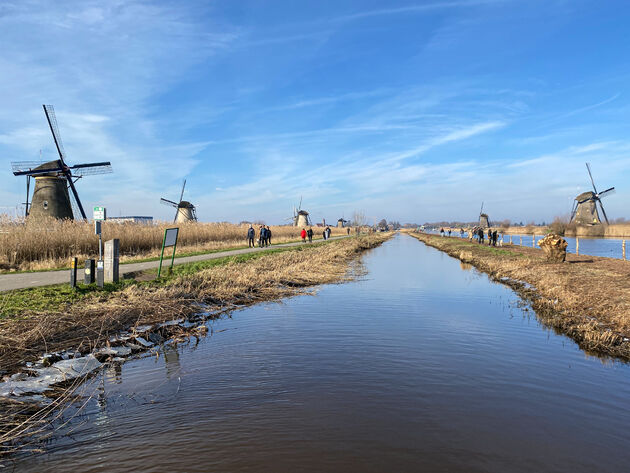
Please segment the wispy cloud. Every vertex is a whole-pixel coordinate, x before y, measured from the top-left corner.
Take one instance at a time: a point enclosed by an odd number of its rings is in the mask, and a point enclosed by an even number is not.
[[[471,0],[469,1],[464,0],[460,1],[448,1],[411,5],[403,7],[378,9],[364,11],[337,17],[332,21],[337,21],[341,22],[357,20],[372,17],[407,14],[430,12],[431,11],[458,8],[469,8],[500,3],[504,3],[508,0]]]

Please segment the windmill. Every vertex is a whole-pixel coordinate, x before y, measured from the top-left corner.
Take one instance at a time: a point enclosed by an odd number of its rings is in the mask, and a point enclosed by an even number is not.
[[[482,203],[479,216],[479,226],[483,228],[487,228],[490,227],[489,216],[485,213],[483,213],[483,208],[484,204],[482,201]]]
[[[87,217],[75,186],[76,181],[85,176],[112,173],[111,162],[103,162],[79,164],[69,167],[66,163],[66,156],[61,139],[53,106],[49,105],[42,105],[60,158],[49,162],[33,161],[12,162],[13,175],[18,176],[26,176],[26,193],[25,216],[37,217],[48,216],[63,219],[81,218],[87,221]],[[35,178],[35,185],[31,204],[29,201],[31,178]]]
[[[294,205],[293,210],[293,216],[285,220],[292,221],[293,225],[297,227],[302,227],[311,226],[312,224],[311,219],[310,221],[309,213],[301,208],[302,200],[301,196],[300,202],[297,208]]]
[[[174,207],[177,209],[174,220],[174,223],[192,222],[197,222],[196,208],[192,203],[183,200],[182,201],[186,183],[184,179],[181,193],[180,198],[178,203],[163,198],[159,199],[162,204]]]
[[[588,191],[582,193],[576,197],[574,202],[570,221],[574,221],[579,224],[594,225],[601,223],[597,207],[598,202],[607,225],[608,223],[607,216],[600,198],[615,192],[614,186],[599,193],[595,186],[589,163],[586,163],[587,170],[593,187],[594,192]]]

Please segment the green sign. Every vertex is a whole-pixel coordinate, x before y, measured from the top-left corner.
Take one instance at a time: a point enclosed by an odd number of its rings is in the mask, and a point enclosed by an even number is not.
[[[106,211],[105,207],[94,206],[93,211],[93,219],[96,221],[101,221],[106,219]]]
[[[170,228],[166,229],[164,235],[162,248],[161,252],[159,268],[157,277],[159,278],[161,274],[162,264],[165,247],[173,247],[171,262],[169,269],[169,273],[171,272],[173,267],[177,241],[179,228],[177,227],[175,228]]]

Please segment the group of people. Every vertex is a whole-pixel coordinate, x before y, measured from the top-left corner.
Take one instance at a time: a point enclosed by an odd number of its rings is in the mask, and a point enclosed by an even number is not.
[[[307,237],[309,242],[312,242],[313,236],[313,231],[312,227],[309,227],[309,229],[302,228],[300,235],[303,243],[306,242]],[[328,226],[323,230],[322,235],[324,240],[326,240],[330,238],[331,232],[331,228]],[[349,235],[349,230],[348,233]]]
[[[262,225],[259,227],[258,238],[258,243],[259,247],[270,246],[271,242],[272,233],[269,226]],[[251,247],[255,247],[255,238],[256,234],[255,230],[251,224],[247,232],[248,246]]]
[[[503,237],[499,235],[497,230],[488,229],[487,233],[488,243],[489,246],[498,246],[496,245],[502,246]],[[484,231],[482,227],[475,227],[472,229],[468,230],[468,237],[471,242],[473,238],[477,238],[479,244],[483,244],[485,241],[485,236]],[[443,238],[447,233],[450,238],[452,231],[450,228],[446,232],[444,228],[440,228],[440,233]],[[465,233],[462,227],[459,232],[462,239]]]
[[[493,230],[488,227],[487,233],[488,245],[491,246],[498,246],[496,245],[502,246],[503,239],[501,234],[500,238],[497,230]],[[480,227],[476,227],[473,231],[469,232],[469,239],[472,241],[473,238],[477,238],[479,244],[484,244],[484,230]]]

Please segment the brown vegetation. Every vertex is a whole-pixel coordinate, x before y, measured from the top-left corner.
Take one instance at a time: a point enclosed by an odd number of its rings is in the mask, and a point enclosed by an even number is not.
[[[410,233],[414,237],[463,261],[490,275],[494,279],[512,287],[530,303],[543,323],[572,338],[585,350],[630,359],[630,263],[616,259],[585,256],[567,255],[566,263],[549,263],[540,249],[508,245],[498,248],[489,247],[457,238],[442,238],[431,235]]]
[[[67,267],[72,256],[82,259],[98,255],[98,239],[94,233],[94,224],[78,221],[50,219],[23,222],[7,220],[0,220],[0,270],[30,270],[53,269]],[[158,257],[165,229],[175,225],[171,223],[160,223],[153,225],[104,221],[102,231],[104,240],[115,238],[120,240],[120,261],[124,262],[136,259]],[[248,225],[238,225],[226,223],[188,223],[176,225],[180,228],[178,243],[178,253],[203,252],[246,245],[246,234]],[[272,243],[280,243],[298,239],[301,228],[290,226],[272,226]],[[346,229],[331,227],[333,235],[346,235]],[[321,232],[315,231],[315,238],[321,237]]]

